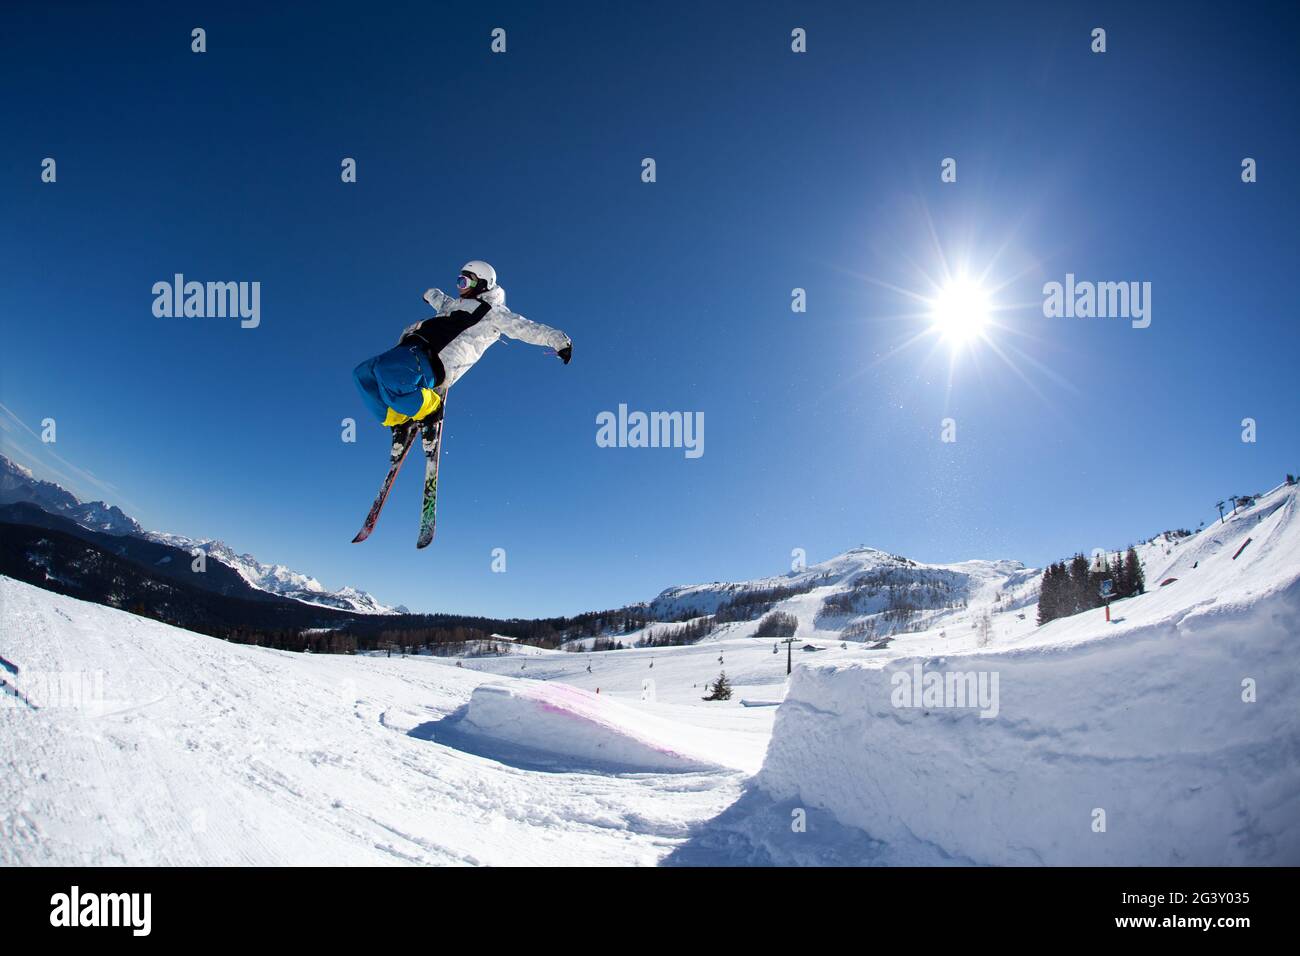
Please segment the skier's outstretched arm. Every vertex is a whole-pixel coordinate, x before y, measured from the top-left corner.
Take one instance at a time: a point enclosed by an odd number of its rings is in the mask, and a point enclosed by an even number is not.
[[[500,306],[494,309],[494,318],[497,325],[503,333],[511,338],[535,345],[549,347],[555,350],[567,365],[572,352],[572,342],[568,335],[561,331],[527,319]]]
[[[451,311],[454,306],[458,305],[459,301],[456,297],[450,296],[445,293],[441,290],[436,288],[431,288],[424,293],[423,299],[439,314]]]

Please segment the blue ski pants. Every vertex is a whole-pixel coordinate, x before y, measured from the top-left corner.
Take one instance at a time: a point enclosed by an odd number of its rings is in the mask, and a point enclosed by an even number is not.
[[[387,418],[389,409],[407,416],[413,416],[420,411],[424,398],[422,389],[434,389],[438,384],[432,365],[420,349],[410,346],[398,346],[359,364],[354,370],[353,376],[367,406],[381,423]]]

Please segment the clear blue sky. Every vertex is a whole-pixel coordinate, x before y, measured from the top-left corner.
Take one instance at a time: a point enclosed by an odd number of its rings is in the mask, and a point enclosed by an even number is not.
[[[780,573],[798,546],[815,562],[863,543],[929,561],[1008,556],[1034,564],[1201,520],[1225,494],[1263,489],[1300,467],[1297,396],[1297,33],[1294,7],[1147,4],[736,4],[656,4],[436,4],[301,6],[8,4],[3,15],[0,259],[4,287],[0,401],[29,425],[55,417],[61,463],[27,440],[38,468],[85,469],[113,490],[75,474],[74,491],[120,503],[148,527],[206,537],[412,608],[532,616],[647,600],[668,584]],[[449,398],[438,538],[427,552],[414,549],[420,481],[410,462],[371,541],[350,544],[386,466],[385,431],[367,419],[349,372],[428,311],[419,296],[477,256],[495,263],[514,310],[567,331],[577,346],[570,367],[523,343],[497,344]],[[939,275],[933,235],[948,256],[994,266],[1000,326],[954,365],[928,342],[890,354],[925,326],[895,287],[925,291],[917,270]],[[150,286],[178,271],[192,279],[261,281],[262,327],[243,331],[230,319],[155,319]],[[1042,284],[1069,271],[1083,279],[1152,281],[1152,324],[1042,317]],[[705,454],[596,447],[596,414],[622,403],[634,409],[705,412]],[[359,183],[339,182],[342,157],[358,159]],[[188,51],[193,26],[207,28],[209,53]],[[508,53],[489,54],[489,31],[508,30]],[[958,183],[939,183],[940,160],[958,159]],[[1092,27],[1108,29],[1108,53],[1089,52]],[[1259,183],[1240,183],[1244,156],[1259,160]],[[794,26],[808,29],[808,54],[789,52]],[[339,421],[357,417],[360,440],[341,443]],[[938,441],[942,417],[957,419],[957,443]],[[38,181],[45,156],[58,160],[58,183]],[[1239,441],[1244,416],[1258,420],[1258,443]],[[793,287],[807,288],[808,313],[790,312]],[[644,156],[658,161],[658,183],[640,182]],[[508,573],[490,573],[495,547],[506,548]]]

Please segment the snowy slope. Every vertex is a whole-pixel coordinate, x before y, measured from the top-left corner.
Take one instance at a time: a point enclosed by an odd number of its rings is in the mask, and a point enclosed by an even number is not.
[[[57,864],[654,864],[690,837],[691,827],[717,815],[738,796],[745,775],[738,770],[677,765],[667,772],[590,772],[571,741],[605,741],[617,749],[624,738],[658,739],[670,717],[637,720],[651,705],[618,708],[602,734],[593,734],[590,707],[572,720],[577,729],[567,736],[551,727],[546,740],[560,750],[542,767],[466,722],[466,706],[477,688],[536,684],[479,673],[436,658],[388,658],[294,654],[224,642],[0,578],[0,865]],[[517,707],[497,701],[496,718],[517,723],[532,707],[523,698]]]
[[[953,861],[983,864],[1300,864],[1300,525],[1295,488],[1281,488],[1231,520],[1167,548],[1163,541],[1148,549],[1148,580],[1154,591],[1114,605],[1116,623],[1107,625],[1100,610],[1056,621],[984,651],[967,646],[946,657],[921,655],[882,662],[812,666],[796,673],[757,784],[776,801],[795,801],[822,812],[823,819],[862,830],[885,845],[918,844]],[[920,668],[941,674],[981,673],[999,676],[999,713],[988,720],[971,708],[895,706],[896,675]],[[1257,702],[1243,702],[1243,680],[1258,685]],[[1093,832],[1096,810],[1106,812],[1106,832]]]
[[[1035,627],[1036,573],[1006,561],[924,566],[861,549],[809,570],[808,587],[775,603],[801,619],[794,649],[754,636],[757,621],[726,622],[700,644],[604,652],[572,651],[462,658],[298,655],[226,643],[0,579],[0,863],[578,863],[643,864],[1300,863],[1300,666],[1300,521],[1294,488],[1278,488],[1241,514],[1189,537],[1159,537],[1141,546],[1150,592],[1113,604],[1113,624],[1098,610]],[[826,600],[856,593],[864,603],[847,620],[880,619],[875,592],[857,579],[882,572],[904,575],[891,585],[904,595],[948,581],[961,601],[920,613],[886,645],[840,639],[846,617],[823,614]],[[997,716],[948,707],[895,708],[894,674],[931,671],[998,674]],[[673,589],[672,611],[756,584]],[[56,706],[49,675],[90,693],[93,706]],[[732,700],[703,702],[704,686],[724,670],[736,689]],[[1241,701],[1246,677],[1257,683],[1257,702]],[[807,833],[790,827],[798,811],[807,813]],[[1092,830],[1097,809],[1106,813],[1105,833]],[[987,644],[975,624],[987,615]]]

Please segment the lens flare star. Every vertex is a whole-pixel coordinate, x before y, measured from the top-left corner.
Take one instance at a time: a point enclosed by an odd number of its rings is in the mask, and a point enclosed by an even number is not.
[[[929,316],[934,331],[953,349],[963,348],[984,337],[989,324],[992,307],[989,294],[979,283],[964,276],[957,276],[944,283],[935,296],[930,300]]]

